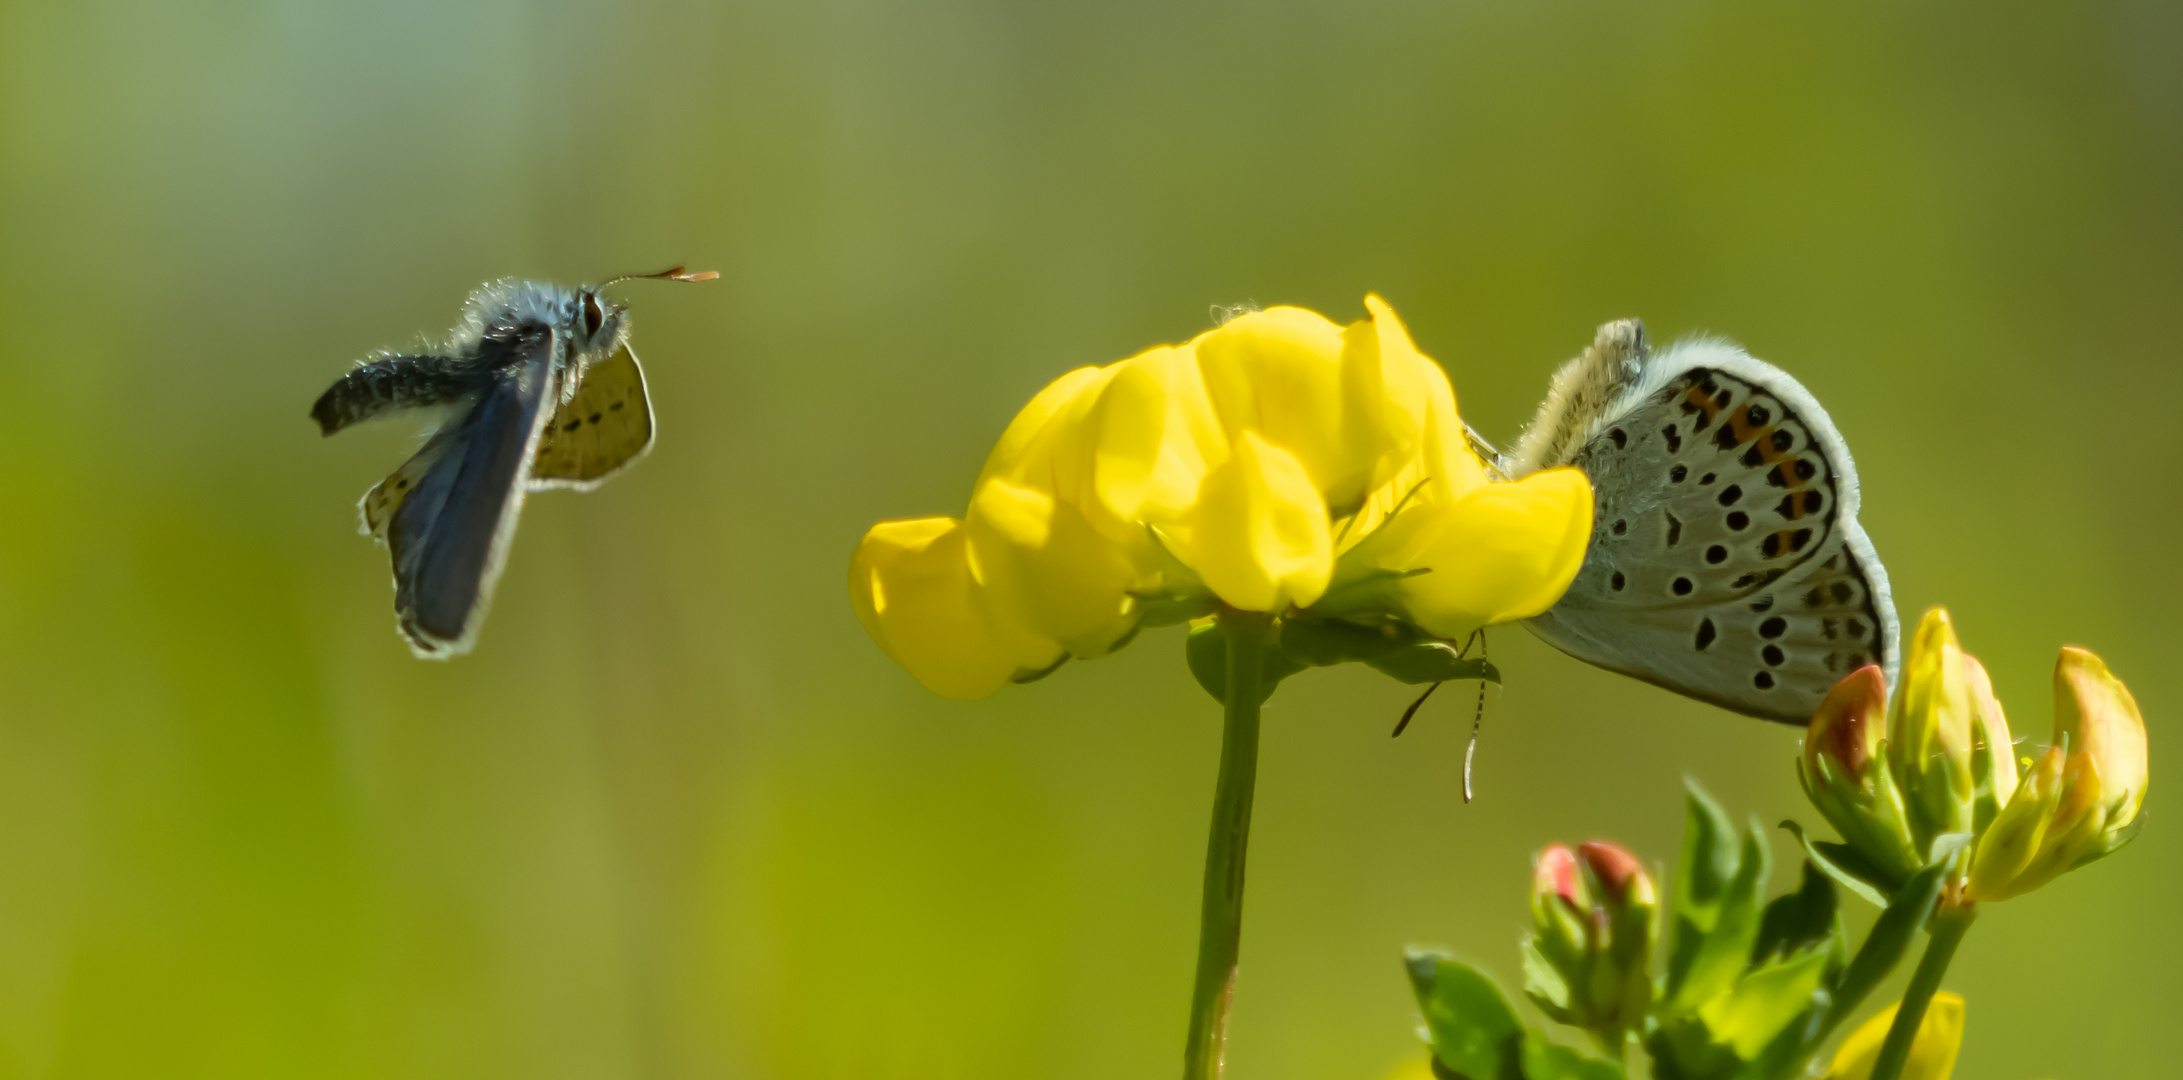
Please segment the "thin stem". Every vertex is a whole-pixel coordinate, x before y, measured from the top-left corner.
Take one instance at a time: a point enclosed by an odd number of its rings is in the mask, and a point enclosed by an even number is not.
[[[1185,1058],[1184,1080],[1216,1080],[1222,1074],[1228,1014],[1232,999],[1240,938],[1245,861],[1254,791],[1261,704],[1261,661],[1272,619],[1263,613],[1224,611],[1218,619],[1226,640],[1226,693],[1222,750],[1203,881],[1199,950]]]
[[[1929,1004],[1957,948],[1976,916],[1976,907],[1951,905],[1945,900],[1933,916],[1926,949],[1903,997],[1874,1066],[1870,1080],[1897,1080],[1908,1059]]]

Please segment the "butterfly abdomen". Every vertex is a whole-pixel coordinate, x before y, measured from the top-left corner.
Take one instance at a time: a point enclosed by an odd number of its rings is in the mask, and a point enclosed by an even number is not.
[[[360,365],[338,379],[315,403],[310,414],[327,436],[346,427],[392,410],[445,404],[475,393],[491,379],[491,370],[475,360],[440,356],[388,356]]]

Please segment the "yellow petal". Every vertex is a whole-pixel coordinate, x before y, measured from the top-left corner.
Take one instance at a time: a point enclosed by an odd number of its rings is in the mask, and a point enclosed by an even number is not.
[[[1916,771],[1931,771],[1928,762],[1944,761],[1951,775],[1961,775],[1967,797],[1974,708],[1958,639],[1945,608],[1933,608],[1921,620],[1904,660],[1902,683],[1889,729],[1901,761]]]
[[[879,523],[868,532],[852,557],[848,585],[858,617],[875,642],[928,688],[946,697],[968,700],[989,695],[1022,671],[1042,669],[1061,658],[1060,646],[993,618],[977,597],[962,523],[950,518],[937,517]]]
[[[2147,736],[2142,716],[2132,694],[2096,655],[2079,647],[2064,647],[2055,672],[2056,745],[2065,745],[2072,756],[2081,754],[2096,766],[2100,789],[2097,801],[2110,808],[2108,826],[2118,828],[2134,820],[2143,796],[2148,774]]]
[[[985,605],[1043,639],[1056,641],[1080,659],[1103,655],[1135,627],[1130,591],[1140,576],[1130,550],[1114,543],[1094,529],[1074,505],[1058,502],[1048,493],[997,477],[985,481],[974,498],[965,525]]]
[[[1247,611],[1278,611],[1291,605],[1307,606],[1324,593],[1332,570],[1332,537],[1324,501],[1297,457],[1247,431],[1232,444],[1233,456],[1208,474],[1196,500],[1176,532],[1178,553],[1222,601]]]
[[[1196,498],[1207,471],[1228,457],[1227,440],[1220,429],[1190,349],[1163,346],[1123,361],[1086,415],[1076,439],[1066,446],[1064,468],[1073,470],[1079,457],[1093,479],[1084,505],[1089,521],[1119,541],[1143,541],[1145,524],[1164,526],[1177,521]]]
[[[1085,367],[1070,371],[1043,388],[1013,419],[989,455],[978,480],[999,475],[1022,478],[1025,460],[1040,444],[1053,438],[1056,417],[1072,406],[1093,397],[1114,373],[1110,368]]]
[[[1361,503],[1394,435],[1381,426],[1385,394],[1378,334],[1349,339],[1341,328],[1316,313],[1293,307],[1278,307],[1241,316],[1191,342],[1213,411],[1231,442],[1247,431],[1295,456],[1326,503],[1347,508]]]
[[[1343,412],[1339,452],[1346,457],[1341,477],[1322,489],[1337,515],[1351,513],[1371,490],[1384,486],[1421,448],[1430,411],[1431,376],[1440,370],[1416,348],[1398,317],[1380,296],[1366,296],[1367,317],[1344,329],[1340,369]]]
[[[1994,798],[1998,804],[2005,805],[2015,790],[2018,780],[2012,736],[2005,719],[2005,714],[1993,691],[1990,678],[1980,661],[1970,654],[1963,652],[1961,659],[1975,721],[1974,763],[1979,755],[1984,757]]]
[[[2048,834],[2062,793],[2066,758],[2060,746],[2048,750],[2031,766],[2011,797],[1976,841],[1967,884],[1968,894],[1977,901],[1999,901],[2035,889],[2053,875],[2035,879],[2029,874],[2034,861],[2048,844]]]
[[[1427,632],[1446,638],[1459,638],[1482,626],[1541,614],[1562,596],[1582,564],[1592,525],[1593,496],[1589,481],[1575,468],[1542,471],[1517,482],[1484,484],[1447,507],[1433,509],[1439,525],[1419,547],[1413,565],[1400,568],[1427,570],[1401,581],[1399,592],[1404,607]]]
[[[1937,992],[1931,998],[1899,1080],[1947,1080],[1952,1073],[1962,1038],[1965,1011],[1963,998],[1953,993]],[[1900,1001],[1865,1022],[1844,1040],[1822,1080],[1869,1080]]]

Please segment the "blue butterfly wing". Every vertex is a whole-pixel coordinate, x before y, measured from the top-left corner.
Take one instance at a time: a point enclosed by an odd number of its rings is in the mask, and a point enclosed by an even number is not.
[[[550,414],[548,402],[558,397],[559,367],[553,362],[559,344],[549,335],[541,337],[515,364],[498,369],[462,417],[436,435],[412,461],[425,466],[387,522],[386,538],[392,552],[398,626],[419,657],[443,658],[468,652],[487,609],[518,520],[543,422]],[[407,465],[397,476],[414,471]]]

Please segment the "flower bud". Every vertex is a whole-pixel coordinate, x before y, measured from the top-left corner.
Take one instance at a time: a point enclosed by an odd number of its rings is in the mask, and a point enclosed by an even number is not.
[[[1973,853],[1967,891],[1971,900],[2001,900],[2032,891],[2061,874],[2117,850],[2134,836],[2147,780],[2147,739],[2142,717],[2130,692],[2093,653],[2073,647],[2062,650],[2055,674],[2056,720],[2053,746],[2043,753],[1981,836]]]
[[[1915,871],[1923,862],[1909,826],[1902,794],[1896,786],[1888,756],[1887,687],[1880,667],[1870,664],[1851,673],[1832,688],[1809,722],[1798,773],[1810,801],[1850,845],[1883,872],[1898,879]]]
[[[1934,608],[1920,621],[1903,664],[1903,678],[1889,726],[1889,765],[1901,789],[1917,853],[1927,854],[1935,837],[1946,833],[1970,831],[1974,823],[1973,706],[1971,683],[1958,641],[1945,608]]]
[[[1619,1046],[1625,1033],[1639,1028],[1652,1000],[1650,957],[1658,932],[1658,900],[1655,885],[1635,855],[1614,844],[1598,840],[1573,849],[1556,843],[1537,856],[1531,903],[1534,935],[1527,944],[1526,991],[1538,1006],[1556,1020],[1593,1031],[1606,1044]]]

